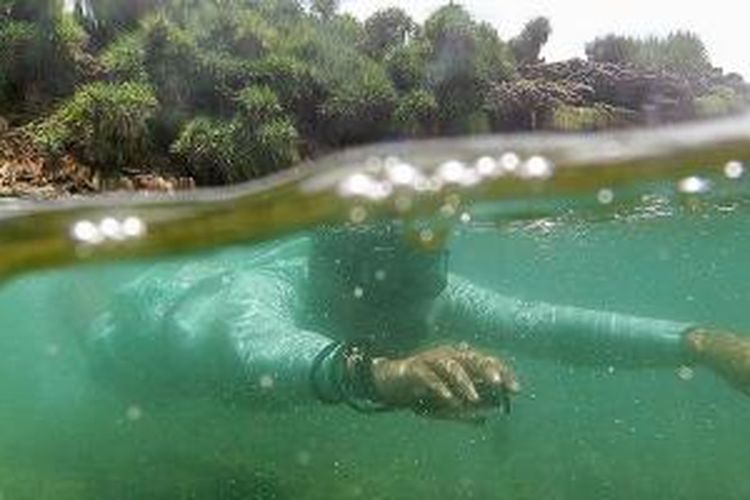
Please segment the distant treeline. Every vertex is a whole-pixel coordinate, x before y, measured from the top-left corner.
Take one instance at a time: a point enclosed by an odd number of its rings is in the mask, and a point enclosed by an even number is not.
[[[70,153],[105,175],[116,175],[123,169],[154,169],[193,176],[200,184],[220,184],[248,179],[284,168],[302,159],[342,146],[392,139],[536,129],[581,130],[688,119],[737,112],[749,99],[743,78],[714,69],[702,41],[693,33],[677,32],[665,38],[634,39],[612,35],[592,41],[585,47],[588,59],[546,64],[539,56],[552,31],[547,18],[531,19],[517,37],[503,41],[491,25],[474,19],[461,5],[451,4],[439,8],[421,25],[397,7],[378,11],[363,22],[338,12],[336,0],[314,0],[308,5],[289,0],[0,0],[0,114],[17,124],[24,123],[50,158]]]

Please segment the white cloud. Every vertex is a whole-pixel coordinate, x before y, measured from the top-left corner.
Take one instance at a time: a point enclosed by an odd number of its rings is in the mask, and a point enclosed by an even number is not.
[[[683,0],[602,0],[598,1],[586,0],[463,0],[462,4],[478,19],[492,23],[506,40],[520,31],[526,21],[538,15],[547,16],[552,22],[553,34],[543,54],[549,61],[583,55],[585,43],[598,36],[611,33],[642,36],[652,34],[663,35],[678,29],[686,29],[698,33],[706,44],[714,64],[728,71],[736,71],[750,79],[750,56],[741,40],[749,20],[740,9],[738,0],[698,0],[694,2]],[[448,3],[444,0],[412,0],[407,3],[390,0],[343,0],[341,9],[363,19],[379,9],[394,6],[402,7],[418,21],[423,21],[433,10]]]

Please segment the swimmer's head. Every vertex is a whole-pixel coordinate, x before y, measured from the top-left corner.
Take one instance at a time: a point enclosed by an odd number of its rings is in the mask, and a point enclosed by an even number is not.
[[[310,276],[312,283],[319,283],[323,286],[333,286],[338,296],[360,298],[368,303],[391,307],[399,307],[435,299],[443,290],[447,283],[448,253],[443,244],[438,243],[438,236],[431,232],[413,230],[398,222],[385,222],[371,224],[328,226],[318,229],[313,238],[313,250],[310,265]]]

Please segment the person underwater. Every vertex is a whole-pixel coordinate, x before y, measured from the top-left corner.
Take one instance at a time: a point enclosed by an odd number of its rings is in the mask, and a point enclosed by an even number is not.
[[[248,401],[345,403],[361,411],[409,409],[423,416],[473,421],[481,420],[489,409],[510,410],[510,398],[521,389],[509,363],[492,353],[501,348],[579,363],[629,367],[704,365],[750,395],[750,338],[686,323],[524,300],[480,287],[448,270],[449,250],[443,245],[427,249],[415,242],[402,222],[364,224],[320,227],[311,237],[273,247],[250,258],[241,252],[231,257],[211,255],[206,258],[157,264],[121,287],[109,308],[95,320],[85,343],[98,374],[132,395],[165,397],[192,396],[209,397],[231,402]]]

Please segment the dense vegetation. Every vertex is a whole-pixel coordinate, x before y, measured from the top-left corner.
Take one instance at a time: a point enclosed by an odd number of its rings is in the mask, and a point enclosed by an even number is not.
[[[314,0],[307,6],[293,0],[66,0],[67,14],[59,0],[0,0],[0,113],[16,124],[27,122],[38,144],[52,159],[69,153],[105,175],[117,175],[123,168],[146,168],[193,176],[201,184],[222,184],[259,176],[336,147],[390,139],[530,129],[583,130],[721,114],[736,111],[748,101],[747,88],[741,78],[713,68],[700,40],[694,34],[677,32],[664,39],[639,40],[611,35],[586,45],[587,59],[545,65],[539,54],[553,31],[547,18],[532,19],[517,37],[504,42],[492,26],[474,19],[462,6],[452,3],[439,8],[421,26],[399,8],[382,9],[363,22],[338,12],[336,0]]]

